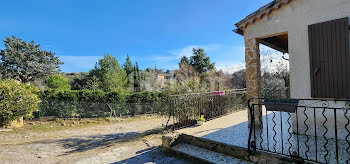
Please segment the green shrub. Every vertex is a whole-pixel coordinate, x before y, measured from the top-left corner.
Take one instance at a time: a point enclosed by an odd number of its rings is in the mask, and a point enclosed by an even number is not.
[[[70,90],[71,88],[71,87],[68,81],[68,78],[61,77],[63,76],[59,74],[55,74],[57,75],[54,75],[49,78],[45,81],[46,85],[51,89],[58,90]]]
[[[287,89],[284,84],[284,81],[280,79],[274,78],[270,78],[272,79],[266,79],[265,82],[263,89],[262,94],[264,98],[276,98],[274,99],[281,98],[286,98],[286,91]]]
[[[38,97],[39,89],[37,88],[24,83],[20,83],[12,80],[0,80],[0,126],[1,126],[20,117],[24,116],[27,117],[32,117],[32,115],[33,111],[37,111],[38,109],[39,98]]]
[[[125,103],[125,95],[119,92],[110,92],[106,94],[107,107],[109,108],[110,112],[110,116],[120,116],[124,115],[128,113],[128,108],[126,108]]]
[[[77,108],[77,103],[78,93],[77,91],[65,90],[47,90],[41,95],[42,103],[40,104],[40,108],[39,115],[42,116],[49,116],[68,117],[72,117],[76,114]]]
[[[97,90],[46,90],[42,95],[42,102],[40,105],[40,116],[47,116],[70,117],[101,117],[120,116],[124,115],[129,114],[133,115],[143,113],[159,113],[161,109],[165,109],[164,105],[160,104],[161,97],[166,96],[158,92],[153,93],[149,92],[145,92],[133,93],[129,95],[126,95],[120,92],[105,92]]]

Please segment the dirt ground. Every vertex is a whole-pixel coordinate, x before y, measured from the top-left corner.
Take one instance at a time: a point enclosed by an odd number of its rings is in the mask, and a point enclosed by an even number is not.
[[[159,134],[160,129],[166,122],[166,118],[158,117],[146,117],[148,118],[137,119],[102,125],[95,125],[86,127],[62,129],[53,131],[35,131],[7,132],[0,132],[0,163],[24,163],[28,164],[35,163],[188,163],[185,160],[167,156],[160,151],[159,147],[161,143],[161,134]]]

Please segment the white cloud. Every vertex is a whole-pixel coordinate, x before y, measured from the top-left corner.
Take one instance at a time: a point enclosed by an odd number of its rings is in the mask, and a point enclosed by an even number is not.
[[[167,56],[161,55],[154,55],[152,56],[156,56],[151,59],[158,62],[163,62],[178,61],[183,56],[185,56],[190,57],[192,54],[192,49],[195,48],[203,48],[207,53],[210,52],[214,51],[219,50],[222,46],[218,44],[210,44],[206,45],[191,45],[181,48],[168,51]]]
[[[179,59],[177,57],[169,55],[170,56],[157,56],[152,58],[152,60],[162,63],[171,61]]]
[[[188,57],[192,56],[192,48],[203,48],[207,54],[211,58],[211,62],[215,62],[217,70],[222,70],[226,73],[232,73],[241,69],[245,69],[244,58],[244,53],[245,49],[244,45],[242,46],[236,46],[216,44],[208,44],[206,45],[191,45],[183,47],[184,48],[175,49],[168,51],[167,55],[154,55],[150,59],[157,63],[157,67],[161,68],[170,69],[177,69],[178,65],[177,64],[180,60],[183,55]]]
[[[179,59],[180,58],[183,56],[185,56],[190,57],[192,54],[192,49],[195,48],[203,48],[207,53],[211,51],[215,51],[221,48],[222,46],[218,44],[209,44],[207,45],[193,45],[187,46],[183,48],[178,49],[170,51],[171,53],[172,54]]]
[[[245,63],[238,63],[240,64],[226,65],[220,65],[216,66],[217,70],[221,70],[225,73],[231,74],[235,72],[240,70],[245,69]]]
[[[59,59],[64,62],[64,63],[61,68],[63,72],[72,72],[85,71],[94,68],[95,63],[98,62],[99,59],[103,58],[103,56],[59,56]]]

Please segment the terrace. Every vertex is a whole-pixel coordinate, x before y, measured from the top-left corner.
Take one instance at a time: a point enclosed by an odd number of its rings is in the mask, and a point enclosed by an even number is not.
[[[350,92],[347,81],[350,74],[348,66],[350,53],[349,10],[350,5],[349,1],[339,0],[326,0],[321,3],[316,0],[303,1],[289,0],[274,0],[235,24],[236,28],[234,32],[244,37],[245,43],[246,85],[247,111],[239,112],[224,116],[214,109],[216,117],[223,116],[209,122],[202,127],[192,127],[176,131],[178,134],[171,137],[178,139],[172,142],[165,135],[163,145],[179,154],[190,154],[191,157],[216,162],[196,154],[201,154],[201,148],[209,151],[227,155],[247,161],[267,163],[291,163],[295,162],[326,163],[349,163],[350,153],[349,128],[350,120],[348,116]],[[282,99],[278,96],[270,96],[269,99],[262,98],[262,78],[260,48],[262,44],[288,55],[290,75],[288,83],[290,91],[286,97],[291,99]],[[186,108],[176,109],[172,112],[179,121],[174,124],[175,129],[180,125],[190,125],[188,119],[194,117],[184,117],[181,113],[187,113]],[[187,152],[178,144],[192,145],[192,150]],[[182,123],[183,118],[188,122]],[[194,149],[198,153],[193,153]],[[197,117],[201,114],[197,113]]]
[[[188,119],[172,119],[175,126],[169,126],[174,130],[171,136],[176,139],[168,149],[178,154],[190,155],[190,157],[212,162],[222,158],[221,155],[227,155],[234,158],[225,157],[231,161],[237,158],[246,161],[259,162],[257,161],[283,162],[302,161],[306,162],[329,163],[348,163],[350,156],[349,152],[350,146],[349,138],[350,134],[349,127],[350,121],[348,113],[349,107],[338,105],[349,100],[338,100],[338,104],[328,100],[320,99],[300,99],[294,110],[287,107],[281,106],[272,109],[266,108],[267,100],[262,98],[249,100],[248,112],[237,106],[229,106],[231,112],[227,113],[217,114],[220,108],[214,108],[215,114],[215,119],[210,119],[203,125],[199,126],[194,124],[196,120],[188,118],[195,118],[195,114],[189,117],[188,114],[197,112],[187,112],[191,109],[199,109],[197,103],[189,104],[185,101],[195,100],[210,99],[212,103],[219,99],[223,100],[229,97],[241,95],[241,92],[237,92],[226,95],[224,94],[215,96],[211,95],[204,96],[188,95],[186,99],[176,99],[176,104],[182,104],[175,108],[176,113],[175,117]],[[208,116],[213,116],[213,113],[200,112],[198,110],[197,117],[201,114]],[[258,113],[260,119],[256,120],[253,116],[257,110],[261,112]],[[211,159],[209,153],[220,153]],[[253,119],[249,121],[248,114]],[[257,104],[254,100],[259,100]],[[200,109],[205,109],[203,105]]]

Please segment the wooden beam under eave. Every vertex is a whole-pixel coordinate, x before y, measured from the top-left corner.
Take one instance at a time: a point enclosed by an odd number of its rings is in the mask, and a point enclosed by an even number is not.
[[[281,52],[284,53],[288,53],[288,47],[284,46],[280,44],[276,44],[275,42],[275,44],[264,40],[262,39],[257,40],[260,42],[258,43],[260,43],[271,48]]]
[[[244,34],[242,30],[237,28],[238,29],[231,30],[234,32],[240,35],[244,36]]]

